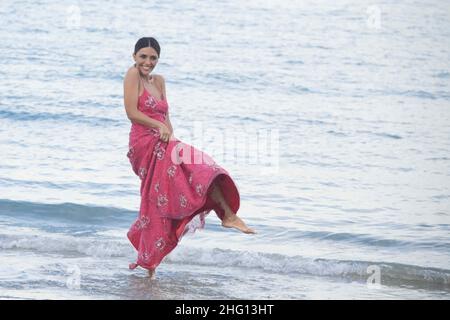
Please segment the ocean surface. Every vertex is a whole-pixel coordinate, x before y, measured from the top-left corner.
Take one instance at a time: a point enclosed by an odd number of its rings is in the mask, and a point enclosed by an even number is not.
[[[103,1],[77,2],[1,0],[0,9],[0,299],[450,299],[450,1],[200,1]],[[208,153],[233,176],[242,197],[239,213],[259,234],[247,235],[222,227],[213,211],[207,218],[205,229],[187,235],[157,269],[157,280],[148,280],[144,269],[128,270],[137,255],[125,235],[138,213],[140,180],[132,171],[127,157],[130,123],[124,111],[122,82],[125,72],[134,62],[131,56],[136,40],[143,36],[154,36],[161,45],[161,56],[155,73],[164,75],[172,123],[178,138]]]

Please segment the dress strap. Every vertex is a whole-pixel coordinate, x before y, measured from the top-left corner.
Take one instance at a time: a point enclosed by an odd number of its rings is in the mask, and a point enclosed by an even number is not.
[[[140,86],[142,79],[141,81],[141,76],[139,75],[138,90],[138,99],[139,101],[140,93]]]

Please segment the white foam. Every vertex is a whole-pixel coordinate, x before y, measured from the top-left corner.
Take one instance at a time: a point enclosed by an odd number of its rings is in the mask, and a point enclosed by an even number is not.
[[[310,258],[297,255],[289,256],[277,253],[211,248],[202,248],[193,246],[179,245],[171,254],[166,257],[165,262],[172,264],[198,265],[216,267],[232,267],[281,274],[290,274],[297,276],[304,274],[319,276],[342,277],[352,279],[367,279],[369,275],[369,267],[374,265],[380,267],[384,281],[396,281],[430,283],[446,286],[450,285],[450,270],[380,262],[339,260]],[[37,229],[20,227],[10,227],[0,233],[0,248],[11,250],[35,250],[39,252],[56,253],[63,256],[82,255],[96,258],[119,257],[135,258],[136,253],[126,237],[84,236],[75,236],[63,234],[45,232]]]
[[[63,255],[78,254],[96,257],[116,257],[127,256],[133,253],[133,249],[131,245],[125,237],[123,239],[117,238],[97,236],[86,236],[80,237],[58,233],[50,233],[42,231],[38,229],[23,227],[8,227],[6,230],[2,230],[2,234],[0,234],[0,249],[11,249],[34,250],[41,252],[45,252],[58,253]]]

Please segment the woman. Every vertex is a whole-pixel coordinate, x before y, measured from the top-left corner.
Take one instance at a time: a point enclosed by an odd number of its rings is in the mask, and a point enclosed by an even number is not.
[[[170,121],[164,77],[152,73],[160,57],[160,47],[156,39],[148,36],[137,41],[133,55],[136,64],[128,70],[124,80],[124,102],[127,116],[132,123],[130,132],[128,157],[134,172],[141,180],[140,194],[141,198],[139,215],[127,234],[129,239],[138,252],[137,262],[129,265],[132,270],[138,266],[148,269],[150,278],[154,278],[156,268],[165,256],[170,253],[188,230],[204,226],[204,218],[213,209],[222,222],[222,227],[235,228],[245,233],[255,233],[236,214],[240,204],[239,193],[235,184],[226,170],[216,164],[210,156],[193,147],[183,143],[174,137],[172,125]],[[200,226],[187,225],[195,217],[200,221]]]

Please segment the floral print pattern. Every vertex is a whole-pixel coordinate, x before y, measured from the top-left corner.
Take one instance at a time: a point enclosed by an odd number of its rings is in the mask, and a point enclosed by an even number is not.
[[[142,167],[140,168],[139,169],[138,174],[141,180],[145,178],[146,174],[146,169]]]
[[[150,219],[148,217],[142,216],[144,217],[141,217],[137,220],[136,225],[135,225],[138,230],[146,228],[149,224],[150,223]]]
[[[145,108],[150,108],[154,109],[156,107],[157,103],[157,102],[154,98],[153,96],[149,95],[148,95],[147,99],[146,99],[144,104]]]
[[[129,150],[127,154],[127,157],[131,160],[133,159],[134,155],[134,148],[132,147],[130,148],[129,149]]]
[[[187,201],[186,197],[182,194],[181,193],[179,198],[180,204],[181,207],[186,207],[187,203]]]
[[[199,184],[197,184],[195,188],[197,195],[202,196],[204,192],[204,190],[203,185]]]
[[[168,199],[166,195],[159,195],[158,198],[157,206],[159,207],[163,207],[163,206],[167,205],[168,201]]]
[[[155,146],[153,153],[155,155],[158,160],[163,160],[165,152],[165,150],[161,143],[161,141],[158,141],[158,142]]]
[[[168,174],[170,178],[172,178],[176,175],[175,174],[177,167],[174,165],[173,165],[169,167],[167,171]]]
[[[140,256],[141,259],[146,262],[150,260],[151,256],[152,255],[147,252],[143,252]]]
[[[162,250],[163,250],[166,244],[163,238],[162,237],[158,239],[155,243],[155,247],[161,251]]]
[[[148,132],[155,137],[159,137],[160,134],[158,129],[154,128],[150,128],[149,130],[148,128]]]

